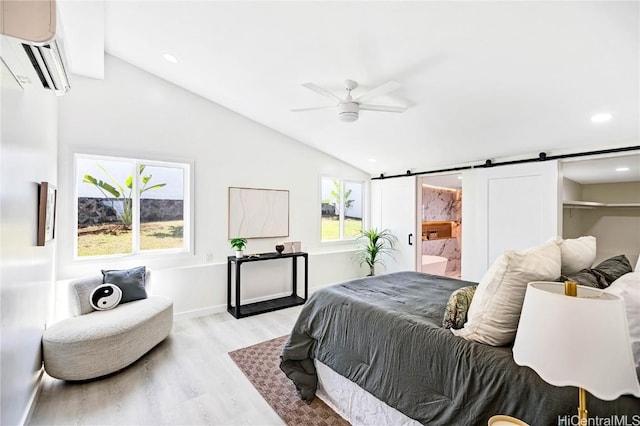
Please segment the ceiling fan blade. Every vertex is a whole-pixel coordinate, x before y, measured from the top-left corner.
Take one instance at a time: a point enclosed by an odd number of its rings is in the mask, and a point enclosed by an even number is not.
[[[368,110],[377,111],[390,112],[401,113],[405,112],[408,108],[406,107],[386,106],[380,105],[360,104],[359,106],[361,110]]]
[[[300,112],[316,110],[321,110],[326,109],[335,108],[335,105],[331,105],[333,106],[325,106],[313,107],[301,108],[291,109],[292,112]]]
[[[338,102],[342,101],[342,99],[336,95],[323,88],[318,86],[313,83],[307,82],[309,83],[306,83],[302,84],[302,86],[319,94],[333,100],[337,100]]]
[[[365,100],[388,93],[397,89],[400,87],[400,84],[394,81],[390,81],[383,84],[373,89],[368,92],[361,95],[354,100],[357,102],[361,102]]]

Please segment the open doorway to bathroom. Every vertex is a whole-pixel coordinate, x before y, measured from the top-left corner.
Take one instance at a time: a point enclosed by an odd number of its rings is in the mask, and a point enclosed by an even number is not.
[[[417,239],[419,244],[418,257],[418,269],[426,273],[457,278],[461,278],[462,246],[462,174],[449,174],[448,175],[426,176],[419,177],[418,206],[418,229],[421,229],[421,238]]]

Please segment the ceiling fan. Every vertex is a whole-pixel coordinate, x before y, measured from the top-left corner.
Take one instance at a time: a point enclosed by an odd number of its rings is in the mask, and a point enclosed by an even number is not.
[[[366,110],[400,113],[406,111],[407,107],[388,106],[367,104],[363,103],[364,101],[390,92],[400,87],[399,83],[392,81],[385,83],[354,99],[351,95],[351,91],[357,87],[358,83],[352,80],[345,80],[347,94],[344,99],[341,98],[329,91],[318,86],[313,83],[304,83],[302,86],[334,101],[338,101],[335,105],[293,109],[292,112],[300,112],[327,109],[337,107],[339,120],[346,122],[355,122],[359,117],[359,110]]]

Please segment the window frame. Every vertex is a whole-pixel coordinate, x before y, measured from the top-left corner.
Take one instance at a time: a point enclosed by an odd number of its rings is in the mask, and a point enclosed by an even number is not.
[[[339,216],[339,222],[338,226],[339,230],[339,235],[337,239],[328,240],[322,239],[322,215],[323,185],[323,180],[334,181],[338,181],[340,184],[340,204],[342,204],[344,200],[345,184],[350,183],[359,184],[361,189],[360,191],[361,219],[362,229],[365,229],[367,224],[366,205],[367,200],[366,193],[366,182],[362,180],[347,178],[342,178],[326,175],[321,175],[319,179],[319,194],[320,206],[319,229],[319,239],[322,244],[341,243],[349,243],[357,240],[358,236],[346,237],[344,235],[345,219],[344,209],[340,209]]]
[[[194,208],[193,204],[194,196],[194,165],[193,161],[169,161],[158,159],[146,159],[141,156],[131,156],[107,155],[85,152],[73,152],[73,174],[74,196],[72,200],[73,206],[73,261],[93,261],[91,260],[161,255],[194,254]],[[183,169],[183,247],[176,248],[140,250],[140,201],[141,197],[138,191],[139,179],[134,179],[132,186],[132,232],[131,236],[132,242],[132,251],[128,253],[117,253],[104,255],[78,256],[78,205],[80,182],[78,166],[78,159],[85,159],[99,161],[114,161],[132,164],[133,175],[140,165]]]

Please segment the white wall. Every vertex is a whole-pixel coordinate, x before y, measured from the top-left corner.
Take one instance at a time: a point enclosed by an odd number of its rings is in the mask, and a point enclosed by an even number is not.
[[[616,183],[592,184],[582,185],[582,201],[596,201],[604,203],[640,203],[640,182],[619,182]]]
[[[579,183],[567,178],[562,178],[563,201],[569,201],[582,200],[582,187]]]
[[[54,261],[56,246],[55,240],[43,247],[36,247],[38,195],[38,184],[42,181],[57,184],[57,98],[43,89],[28,89],[23,91],[0,60],[2,71],[1,82],[0,209],[0,279],[1,325],[0,353],[1,387],[0,423],[4,425],[21,424],[25,419],[41,370],[41,338],[50,308]]]
[[[220,307],[226,299],[226,257],[233,254],[227,238],[227,192],[229,186],[282,189],[290,190],[290,235],[287,240],[302,241],[302,249],[310,253],[310,287],[316,287],[359,276],[363,272],[351,259],[353,244],[320,242],[320,176],[342,177],[346,179],[368,181],[369,177],[363,172],[281,134],[110,56],[105,56],[105,80],[75,77],[73,89],[60,101],[59,135],[60,199],[58,278],[64,280],[83,275],[99,273],[101,268],[121,268],[145,264],[154,270],[153,285],[155,290],[174,299],[176,312],[195,312]],[[144,255],[134,257],[73,261],[73,224],[74,218],[73,152],[128,156],[154,160],[193,161],[195,170],[195,255],[156,256]],[[255,266],[265,273],[243,283],[243,298],[258,298],[286,291],[287,285],[280,282],[288,276],[286,268],[264,262]],[[244,252],[251,253],[273,251],[278,239],[250,240]],[[211,255],[212,262],[206,263],[207,255]]]
[[[583,235],[582,224],[582,216],[577,209],[571,208],[569,209],[563,208],[563,216],[561,233],[563,238],[577,238]],[[562,180],[563,201],[571,201],[582,200],[582,185],[574,181],[564,177]]]

